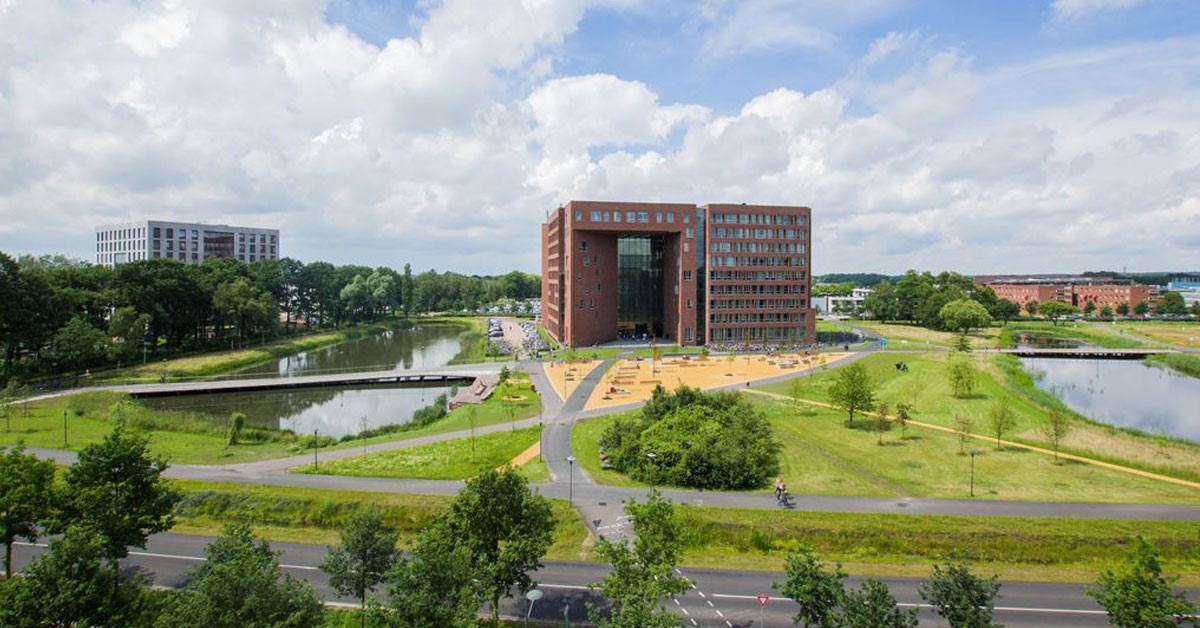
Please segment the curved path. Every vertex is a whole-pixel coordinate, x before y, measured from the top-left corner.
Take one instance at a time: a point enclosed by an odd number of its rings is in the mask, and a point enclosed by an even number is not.
[[[552,481],[535,486],[542,493],[553,498],[571,499],[590,529],[606,536],[622,536],[626,521],[623,502],[632,498],[643,499],[647,490],[599,485],[568,458],[572,455],[570,436],[572,425],[579,419],[641,407],[641,402],[597,411],[583,411],[584,404],[614,359],[610,359],[587,376],[567,400],[559,399],[546,379],[540,362],[521,362],[515,368],[529,374],[543,401],[542,416],[516,422],[519,428],[543,423],[542,450]],[[968,516],[1020,516],[1133,519],[1200,520],[1200,506],[1174,505],[887,498],[796,495],[796,509],[829,512],[937,514]],[[407,493],[453,495],[465,484],[460,481],[415,480],[316,475],[287,473],[288,468],[311,464],[311,454],[279,459],[228,465],[174,465],[166,472],[170,478],[253,484]],[[777,508],[774,498],[767,492],[718,492],[666,489],[661,493],[680,504],[759,509]],[[405,448],[469,436],[468,430],[371,445],[368,452]],[[65,464],[75,461],[75,452],[41,449],[30,450]],[[320,461],[362,455],[362,449],[353,448],[320,453]],[[476,428],[476,435],[511,429],[508,423]],[[806,370],[760,380],[759,384],[805,376]],[[863,351],[841,360],[842,364],[865,358],[872,351]],[[744,384],[723,388],[744,390]],[[499,364],[486,365],[499,370]]]

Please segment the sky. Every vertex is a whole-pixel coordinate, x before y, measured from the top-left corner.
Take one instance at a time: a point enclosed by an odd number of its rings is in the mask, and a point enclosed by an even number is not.
[[[92,260],[95,225],[150,219],[279,228],[283,254],[301,260],[492,275],[514,269],[540,272],[540,225],[549,211],[570,199],[803,205],[813,208],[813,272],[902,272],[907,269],[988,273],[1194,270],[1200,267],[1200,2],[1187,0],[147,0],[0,0],[0,250],[11,255],[57,253]]]

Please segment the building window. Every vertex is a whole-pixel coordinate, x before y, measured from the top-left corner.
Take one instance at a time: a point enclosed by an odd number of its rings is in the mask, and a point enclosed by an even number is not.
[[[688,226],[685,230],[685,234],[687,238],[693,238],[694,236],[694,232],[692,228]]]
[[[575,213],[575,220],[578,221],[582,221],[582,214],[583,214],[582,210],[576,210]]]
[[[159,227],[154,227],[152,233],[153,233],[153,237],[157,238],[161,237],[161,228]]]
[[[683,273],[683,280],[686,281],[691,281],[692,279],[692,271],[690,270],[684,270]]]
[[[174,232],[173,228],[166,228],[166,238],[173,238],[174,236]]]
[[[649,212],[637,212],[637,221],[640,223],[649,223]]]
[[[683,246],[683,252],[687,254],[690,250],[689,243],[684,241]]]
[[[594,222],[601,222],[601,212],[597,211],[591,211],[590,214],[590,220]]]
[[[588,249],[587,241],[580,240],[580,250],[583,251],[587,251]]]
[[[669,223],[674,223],[675,219],[675,214],[672,212],[667,212],[666,215],[666,222]]]
[[[661,212],[656,212],[655,221],[657,223],[662,223],[663,221],[663,213]]]
[[[686,302],[686,306],[689,310],[693,309],[694,305],[693,300],[689,298]]]

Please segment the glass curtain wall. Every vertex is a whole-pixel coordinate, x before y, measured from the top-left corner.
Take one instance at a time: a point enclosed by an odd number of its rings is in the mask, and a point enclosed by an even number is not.
[[[623,339],[639,339],[663,336],[663,251],[665,238],[661,236],[622,236],[617,241],[618,265],[618,306],[617,310],[618,334]]]

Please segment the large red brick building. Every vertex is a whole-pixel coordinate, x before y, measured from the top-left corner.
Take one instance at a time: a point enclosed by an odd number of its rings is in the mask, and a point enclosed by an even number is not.
[[[1114,310],[1123,304],[1133,309],[1143,301],[1152,306],[1158,300],[1158,289],[1154,286],[1131,284],[1089,277],[1058,277],[1021,279],[976,276],[974,282],[989,285],[999,298],[1011,301],[1024,307],[1030,301],[1042,302],[1057,301],[1083,308],[1093,302],[1098,310],[1108,307]]]
[[[803,207],[731,205],[573,201],[552,211],[542,229],[542,302],[544,327],[558,342],[572,346],[586,346],[622,339],[662,339],[686,345],[711,344],[750,347],[807,345],[815,340],[815,318],[809,304],[811,210]]]

